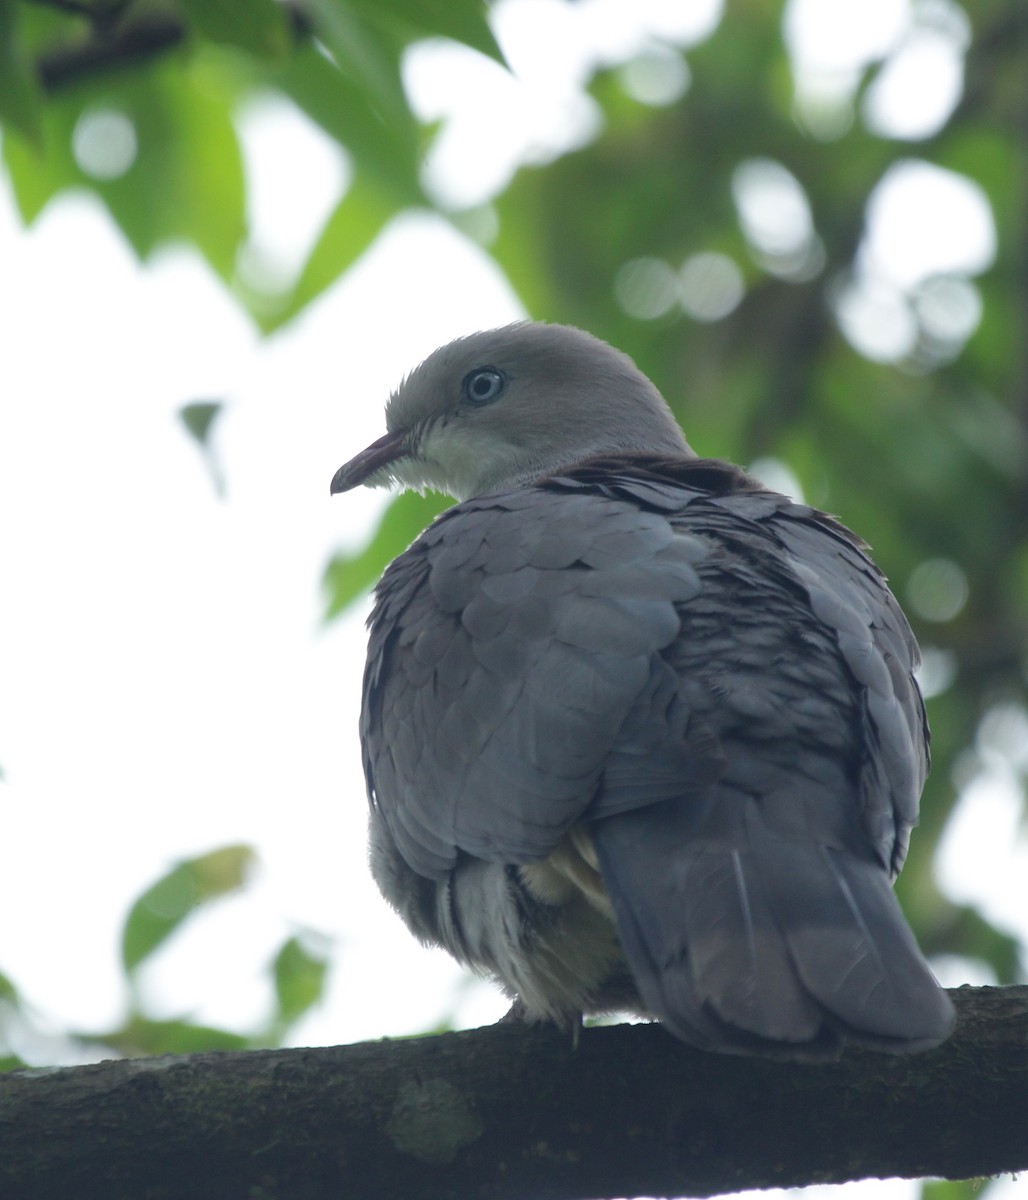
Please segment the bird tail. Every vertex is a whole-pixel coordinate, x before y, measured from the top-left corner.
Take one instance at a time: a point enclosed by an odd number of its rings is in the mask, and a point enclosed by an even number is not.
[[[624,950],[645,1006],[677,1036],[700,1048],[775,1057],[816,1059],[836,1056],[843,1038],[898,1054],[929,1049],[946,1039],[954,1024],[953,1008],[925,962],[895,898],[885,869],[871,857],[841,844],[822,844],[768,827],[753,797],[726,797],[715,795],[662,802],[594,822],[591,832]],[[710,813],[717,812],[717,829],[711,831]]]

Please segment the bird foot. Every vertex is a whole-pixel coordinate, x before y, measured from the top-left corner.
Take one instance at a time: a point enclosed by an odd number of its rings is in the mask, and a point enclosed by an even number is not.
[[[565,1021],[544,1022],[551,1024],[563,1034],[570,1033],[572,1051],[577,1049],[583,1024],[583,1013],[571,1013]],[[520,997],[515,997],[510,1008],[496,1023],[501,1024],[535,1024],[539,1023],[532,1019]]]
[[[529,1017],[524,1004],[520,997],[515,997],[510,1008],[497,1022],[497,1024],[525,1024],[529,1023]]]

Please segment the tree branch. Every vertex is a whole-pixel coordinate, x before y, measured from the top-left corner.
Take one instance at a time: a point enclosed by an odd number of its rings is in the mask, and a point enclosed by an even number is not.
[[[115,10],[100,6],[89,0],[27,0],[36,8],[48,8],[75,16],[84,18],[95,24],[101,24],[107,20],[113,10],[116,14],[125,4],[119,4]]]
[[[47,49],[38,59],[37,72],[42,88],[52,94],[96,76],[143,65],[178,48],[188,40],[190,32],[183,20],[171,11],[153,10],[119,20],[105,21],[103,12],[97,11],[91,15],[99,23],[92,37]],[[313,27],[303,10],[295,3],[282,3],[297,39],[309,37]],[[78,10],[78,15],[85,15],[85,6]]]
[[[585,1029],[577,1048],[553,1029],[500,1025],[472,1032],[325,1049],[216,1053],[111,1062],[83,1067],[15,1072],[0,1079],[0,1193],[24,1200],[62,1200],[71,1195],[102,1195],[108,1200],[252,1200],[262,1198],[374,1200],[416,1195],[421,1200],[565,1200],[653,1194],[705,1196],[740,1188],[799,1185],[876,1176],[983,1176],[1028,1168],[1024,1107],[1028,1076],[1028,987],[958,989],[959,1028],[947,1045],[908,1059],[851,1050],[835,1065],[798,1065],[702,1054],[680,1045],[656,1025]]]
[[[171,13],[152,11],[141,17],[124,21],[108,32],[98,32],[88,39],[50,48],[40,56],[37,66],[38,77],[44,90],[53,93],[93,77],[113,71],[141,65],[181,45],[187,36],[186,28],[178,17]]]

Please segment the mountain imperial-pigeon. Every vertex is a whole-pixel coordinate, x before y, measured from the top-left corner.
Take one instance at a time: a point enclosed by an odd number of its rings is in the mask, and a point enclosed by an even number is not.
[[[388,399],[385,434],[335,473],[333,494],[360,485],[439,489],[459,499],[387,568],[375,592],[360,728],[370,804],[370,861],[378,887],[416,937],[497,980],[522,1015],[568,1026],[583,1014],[626,1011],[656,1018],[683,1041],[702,1049],[806,1059],[835,1056],[844,1038],[890,1052],[924,1051],[948,1037],[955,1014],[916,945],[890,887],[904,860],[929,759],[923,699],[912,675],[920,656],[908,623],[861,540],[828,515],[767,489],[733,464],[696,457],[659,392],[628,357],[580,329],[525,322],[467,336],[438,349]]]

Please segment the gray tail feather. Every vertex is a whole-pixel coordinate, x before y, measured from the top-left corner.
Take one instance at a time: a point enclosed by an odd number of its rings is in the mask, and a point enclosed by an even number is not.
[[[756,801],[733,798],[737,818],[727,823],[719,819],[717,836],[702,828],[709,806],[693,798],[659,804],[595,822],[591,831],[623,945],[644,1003],[675,1035],[700,1048],[791,1058],[819,1059],[838,1055],[842,1035],[858,1043],[899,1053],[928,1049],[946,1039],[955,1022],[952,1006],[927,967],[893,894],[886,871],[869,854],[866,860],[850,849],[783,836],[765,826]]]

